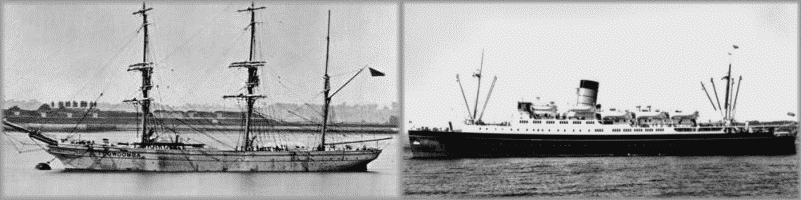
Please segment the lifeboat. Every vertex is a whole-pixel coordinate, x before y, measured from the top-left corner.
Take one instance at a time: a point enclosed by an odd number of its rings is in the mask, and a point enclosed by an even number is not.
[[[557,108],[557,106],[555,105],[545,104],[547,105],[535,105],[531,106],[531,109],[535,112],[556,112]]]
[[[533,114],[537,116],[555,116],[557,112],[557,106],[553,104],[540,104],[538,105],[533,105],[529,108]]]
[[[639,121],[642,120],[664,120],[669,118],[669,116],[667,112],[634,112],[634,116],[635,115],[637,120]]]
[[[670,117],[673,121],[688,120],[698,120],[696,119],[700,116],[699,115],[698,111],[697,111],[690,113],[683,113],[680,111],[675,111],[677,112],[672,112],[670,113]]]
[[[613,121],[618,120],[629,120],[633,118],[632,113],[628,112],[620,111],[603,111],[605,112],[600,112],[601,115],[603,120],[609,120]]]

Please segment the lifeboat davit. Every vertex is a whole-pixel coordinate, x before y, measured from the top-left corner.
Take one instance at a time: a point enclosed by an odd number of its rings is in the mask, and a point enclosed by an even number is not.
[[[555,105],[546,104],[544,105],[532,105],[530,109],[536,113],[555,113],[557,110],[557,106]]]

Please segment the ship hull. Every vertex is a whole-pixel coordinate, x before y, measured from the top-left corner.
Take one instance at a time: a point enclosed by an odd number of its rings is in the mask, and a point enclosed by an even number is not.
[[[114,171],[142,171],[165,172],[342,172],[353,171],[360,172],[367,171],[367,164],[377,158],[381,151],[372,149],[364,150],[330,151],[256,151],[244,152],[209,149],[176,150],[172,149],[152,149],[75,145],[51,145],[47,151],[61,161],[67,170]]]
[[[719,155],[791,155],[796,154],[796,136],[775,136],[771,134],[703,134],[699,133],[687,134],[633,135],[592,135],[526,134],[481,133],[459,132],[425,131],[409,131],[409,136],[413,158],[459,158],[482,157],[539,157],[562,156],[696,156]]]

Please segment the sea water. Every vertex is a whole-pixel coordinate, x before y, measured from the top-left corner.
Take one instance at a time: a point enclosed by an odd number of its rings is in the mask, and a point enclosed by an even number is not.
[[[516,196],[547,198],[558,197],[584,198],[589,197],[615,198],[620,197],[740,197],[799,198],[798,156],[690,156],[686,157],[670,156],[638,157],[563,157],[541,158],[496,158],[424,160],[410,159],[411,154],[407,149],[404,153],[403,176],[403,195],[415,197],[493,197]]]

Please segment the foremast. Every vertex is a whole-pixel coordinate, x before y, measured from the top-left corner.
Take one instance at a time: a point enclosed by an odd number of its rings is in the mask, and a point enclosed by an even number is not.
[[[252,2],[251,6],[242,10],[238,10],[238,12],[250,12],[251,16],[251,21],[249,25],[251,32],[249,55],[248,61],[236,62],[230,64],[229,68],[247,68],[248,72],[248,78],[246,84],[247,90],[247,94],[231,95],[226,95],[222,98],[234,98],[245,99],[247,105],[247,109],[245,119],[245,127],[243,136],[241,146],[238,150],[245,151],[251,151],[256,149],[252,147],[254,138],[251,137],[250,127],[252,122],[253,108],[255,101],[259,98],[263,98],[266,96],[255,94],[254,90],[259,84],[258,67],[264,66],[265,62],[263,61],[255,61],[254,58],[255,33],[256,29],[255,15],[255,11],[266,8],[264,7],[255,7],[255,3]]]
[[[143,62],[130,65],[127,71],[140,71],[142,76],[142,83],[141,87],[142,95],[142,99],[136,99],[126,100],[123,102],[132,102],[140,104],[142,112],[141,127],[142,128],[140,146],[144,147],[153,142],[151,138],[153,133],[147,126],[150,113],[150,105],[151,99],[149,96],[149,91],[152,87],[151,80],[151,76],[153,72],[153,62],[150,62],[148,56],[149,50],[148,25],[146,12],[152,10],[152,8],[147,8],[143,1],[142,9],[131,14],[136,15],[142,15],[142,20],[143,20],[141,29],[144,31],[143,38]]]

